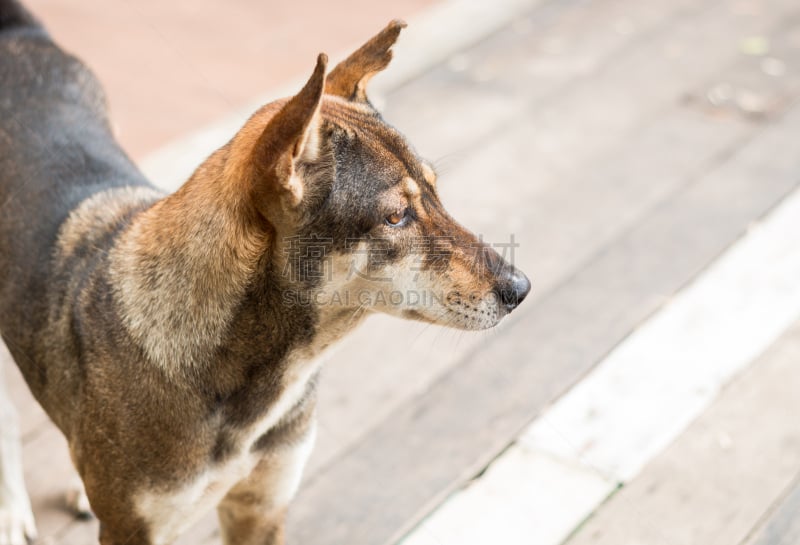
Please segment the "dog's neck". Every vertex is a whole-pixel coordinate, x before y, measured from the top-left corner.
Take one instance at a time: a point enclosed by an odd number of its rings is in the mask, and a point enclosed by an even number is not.
[[[271,249],[273,235],[268,226],[224,178],[228,151],[223,148],[210,157],[178,191],[154,204],[151,208],[137,215],[111,253],[113,275],[118,281],[115,290],[128,331],[153,362],[170,375],[203,366],[223,342],[228,328],[244,298],[261,262]]]
[[[251,205],[234,178],[237,174],[229,163],[229,149],[223,148],[210,157],[179,190],[136,216],[111,253],[111,268],[117,281],[115,292],[127,330],[153,363],[169,375],[198,375],[230,344],[238,347],[227,352],[241,354],[247,344],[248,359],[252,361],[260,350],[263,358],[275,360],[288,357],[287,350],[298,352],[291,357],[314,357],[358,324],[364,312],[318,309],[305,305],[297,306],[283,296],[287,289],[305,289],[309,286],[292,285],[282,271],[285,264],[275,231]],[[287,316],[292,316],[296,323],[287,323]],[[229,369],[231,376],[237,375],[239,370]]]
[[[153,207],[137,216],[112,252],[112,266],[117,279],[116,296],[121,304],[124,322],[133,338],[140,344],[151,360],[170,374],[203,365],[216,346],[222,342],[225,331],[244,295],[260,258],[268,249],[268,238],[237,218],[236,203],[223,199],[207,198],[210,190],[205,180],[198,178],[187,183],[176,193],[156,203]]]

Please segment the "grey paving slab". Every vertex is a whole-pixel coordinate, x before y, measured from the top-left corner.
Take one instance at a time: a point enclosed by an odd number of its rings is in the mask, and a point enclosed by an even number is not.
[[[575,83],[594,80],[609,68],[632,56],[633,47],[645,47],[662,40],[677,23],[722,4],[718,2],[667,1],[633,2],[626,0],[604,0],[591,2],[569,1],[547,1],[510,26],[472,48],[467,49],[423,77],[409,83],[387,96],[385,115],[411,137],[418,149],[445,168],[469,155],[469,150],[542,105],[556,101],[563,93],[574,94]],[[411,96],[420,97],[415,100],[407,100]]]
[[[779,499],[773,511],[768,513],[765,521],[760,524],[751,538],[747,540],[747,545],[795,545],[800,544],[800,477],[790,485],[784,497]]]
[[[647,48],[663,40],[682,23],[723,4],[719,2],[664,1],[632,2],[625,0],[604,0],[599,2],[551,1],[534,10],[515,24],[473,48],[463,52],[427,75],[402,87],[388,97],[386,117],[394,120],[413,140],[421,151],[447,167],[453,162],[462,161],[474,147],[529,114],[563,98],[581,93],[579,83],[596,81],[614,67],[636,57],[634,47]]]
[[[741,3],[729,1],[661,2],[554,2],[541,7],[541,12],[550,5],[567,6],[554,13],[531,12],[527,34],[517,38],[506,32],[464,54],[467,67],[457,72],[448,64],[396,92],[386,108],[386,115],[408,134],[422,152],[442,161],[446,169],[479,152],[481,146],[514,126],[527,125],[527,148],[547,151],[553,166],[568,171],[583,168],[586,159],[614,145],[619,137],[637,127],[667,102],[678,100],[689,88],[741,55],[739,42],[747,36],[767,34],[791,6],[784,0],[759,2],[756,9],[743,12]],[[584,66],[581,70],[557,72],[557,67]],[[551,73],[536,66],[543,61],[553,67]],[[414,92],[416,100],[402,100],[403,95]]]
[[[800,388],[800,322],[780,339],[749,369],[722,392],[716,402],[664,452],[650,463],[639,476],[598,509],[594,516],[568,541],[566,545],[730,545],[742,542],[776,499],[780,497],[800,472],[800,429],[797,425],[797,393]],[[796,545],[798,501],[795,490],[764,529],[762,544]]]
[[[704,80],[702,84],[686,93],[681,99],[682,104],[714,117],[736,118],[759,123],[781,114],[796,97],[800,83],[800,19],[797,14],[793,14],[777,24],[777,28],[761,39],[767,40],[768,50],[762,55],[740,55],[736,62],[723,74],[715,73]]]

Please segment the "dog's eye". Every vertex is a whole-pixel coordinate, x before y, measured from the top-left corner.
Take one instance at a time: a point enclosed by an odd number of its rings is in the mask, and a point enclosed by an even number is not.
[[[400,227],[406,224],[409,218],[408,209],[404,209],[404,210],[396,212],[388,216],[385,220],[386,224],[392,227]]]

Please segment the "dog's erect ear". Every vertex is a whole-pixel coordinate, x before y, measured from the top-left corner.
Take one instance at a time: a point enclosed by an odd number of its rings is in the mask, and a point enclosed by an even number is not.
[[[315,157],[319,143],[316,132],[318,128],[318,112],[325,85],[326,54],[319,54],[313,74],[300,92],[286,102],[270,120],[258,139],[253,149],[252,163],[255,168],[255,185],[257,198],[267,210],[279,204],[282,208],[292,208],[297,206],[303,198],[303,182],[295,173],[295,162],[302,157]]]
[[[346,59],[337,65],[331,72],[327,80],[326,93],[339,96],[351,100],[363,102],[367,102],[366,86],[372,76],[384,69],[392,59],[392,53],[391,48],[396,41],[401,30],[406,27],[406,23],[400,20],[393,20],[390,24]]]

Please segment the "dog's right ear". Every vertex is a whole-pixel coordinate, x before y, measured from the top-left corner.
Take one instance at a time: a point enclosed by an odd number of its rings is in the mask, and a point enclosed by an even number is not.
[[[395,43],[402,29],[407,26],[403,20],[393,20],[386,27],[333,69],[328,77],[326,93],[357,102],[368,102],[366,87],[369,81],[373,76],[387,67],[392,58],[391,48]]]
[[[253,166],[253,182],[254,196],[262,212],[271,223],[279,222],[296,209],[302,200],[304,191],[303,182],[295,171],[296,162],[302,157],[315,156],[319,142],[317,137],[319,109],[325,86],[325,72],[327,64],[327,55],[319,54],[313,74],[300,92],[286,102],[270,120],[254,145],[250,161]]]

